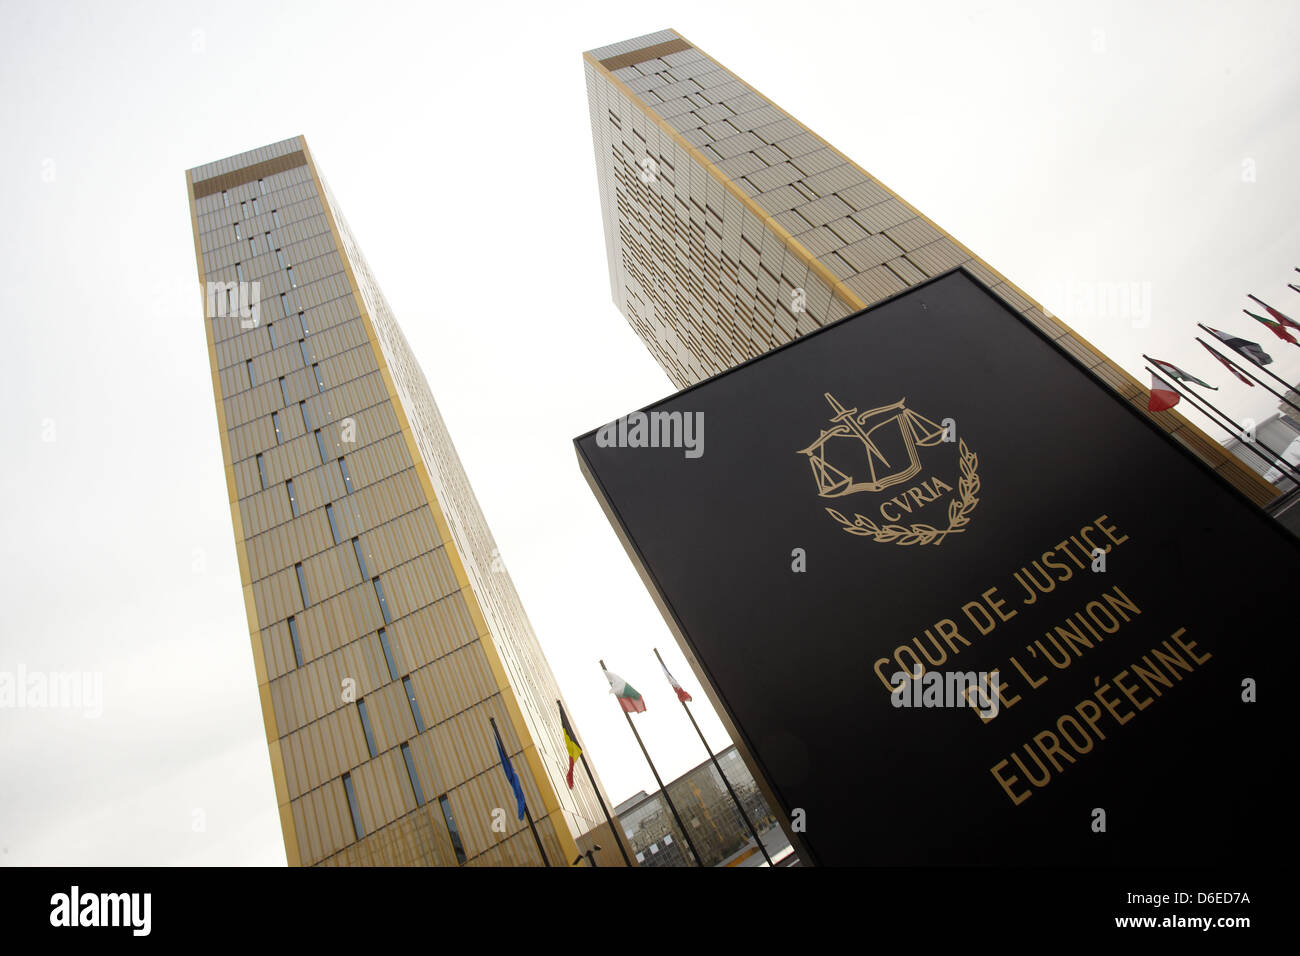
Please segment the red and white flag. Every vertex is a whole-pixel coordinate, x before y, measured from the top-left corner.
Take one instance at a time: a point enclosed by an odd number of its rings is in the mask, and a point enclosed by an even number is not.
[[[1148,405],[1148,410],[1154,412],[1167,410],[1175,406],[1181,400],[1178,392],[1170,387],[1166,382],[1153,372]]]

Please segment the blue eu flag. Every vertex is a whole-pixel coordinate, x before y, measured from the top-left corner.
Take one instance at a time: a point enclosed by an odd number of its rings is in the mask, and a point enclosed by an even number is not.
[[[526,803],[521,782],[512,765],[510,760],[505,752],[494,722],[492,723],[493,729],[500,761],[503,769],[515,795],[517,806],[517,816],[520,820],[524,819],[526,810]]]

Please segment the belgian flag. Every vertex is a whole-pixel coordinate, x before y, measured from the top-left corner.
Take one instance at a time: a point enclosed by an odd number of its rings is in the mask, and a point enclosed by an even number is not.
[[[574,774],[575,762],[582,754],[582,749],[568,721],[562,705],[557,701],[559,707],[562,730],[565,744],[569,757],[569,765],[566,779],[569,789],[574,789]]]

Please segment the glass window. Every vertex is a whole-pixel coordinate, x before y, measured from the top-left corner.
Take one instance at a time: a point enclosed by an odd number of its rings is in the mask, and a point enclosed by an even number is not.
[[[251,359],[246,361],[246,368],[250,387],[255,387],[257,384],[252,362]]]
[[[359,543],[359,538],[355,537],[352,540],[354,552],[357,561],[361,582],[369,577],[367,565],[364,559],[364,555],[361,547]]]
[[[305,312],[299,309],[298,313],[299,321],[305,335],[311,333],[305,317]]]
[[[299,513],[293,482],[291,479],[285,482],[293,517],[297,517]]]
[[[267,188],[262,178],[257,180],[259,188],[262,195],[267,195]]]
[[[300,667],[304,665],[304,660],[301,649],[295,617],[290,616],[287,621],[292,647],[294,652],[296,664]]]
[[[283,314],[286,318],[291,314],[287,300],[287,296],[284,292],[279,295]]]
[[[282,395],[282,400],[285,407],[287,408],[290,403],[289,397],[287,393],[286,379],[282,375],[279,379],[279,383]]]
[[[275,252],[277,259],[278,264],[281,268],[285,268],[286,265],[283,253],[281,249],[277,248]]]
[[[273,209],[272,214],[275,227],[280,228],[282,224],[279,216],[278,215],[278,210]]]
[[[240,210],[241,220],[246,218],[247,209],[247,205],[245,201],[240,201]]]
[[[345,791],[351,812],[352,822],[357,840],[363,839],[365,833],[358,804],[350,774],[345,772],[342,778]]]
[[[364,699],[357,700],[357,706],[370,755],[372,757],[378,756],[378,752],[376,744]]]
[[[325,388],[322,375],[318,364],[313,364],[312,368],[318,388],[318,392],[323,392]]]
[[[300,410],[305,430],[313,430],[305,401],[300,401]]]
[[[235,222],[233,225],[236,240],[243,239],[239,228],[239,223]]]
[[[422,732],[426,729],[422,717],[413,689],[412,683],[409,676],[401,678],[411,711],[418,732]]]
[[[342,478],[344,482],[346,492],[351,495],[354,490],[352,480],[344,458],[341,457],[338,461]]]
[[[386,629],[380,627],[378,635],[392,681],[398,679],[399,671],[395,658],[387,637]]]
[[[300,349],[304,362],[304,366],[311,365],[310,351],[306,345],[305,340],[300,339]]]
[[[326,513],[332,535],[334,544],[338,545],[341,541],[337,525],[335,513],[331,503],[326,505]]]
[[[265,247],[268,249],[272,248],[273,242],[272,233],[269,231],[265,231],[264,237]]]
[[[260,214],[259,213],[257,196],[253,196],[251,202],[252,208],[254,215]]]
[[[413,758],[408,743],[401,743],[401,749],[406,765],[417,805],[422,807],[425,801],[418,778]]]
[[[296,563],[295,568],[303,606],[305,608],[310,607],[310,603],[305,573],[302,563]]]
[[[448,796],[445,794],[439,797],[439,801],[447,827],[449,835],[458,863],[463,864],[467,859],[449,802]]]
[[[278,444],[282,443],[283,439],[278,412],[272,412],[272,422]]]
[[[229,196],[227,190],[222,190],[223,205],[228,208],[232,204]]]
[[[238,282],[239,281],[244,281],[244,273],[241,262],[236,262],[235,267]]]
[[[322,464],[327,462],[328,458],[323,437],[320,430],[316,430],[314,432],[320,458]]]
[[[286,270],[291,288],[297,288],[296,280],[294,279],[293,270],[291,266]]]
[[[256,456],[256,462],[259,474],[261,486],[263,490],[267,487],[266,473],[262,454],[258,453]]]
[[[268,323],[267,328],[270,345],[273,349],[279,346],[274,331],[273,323]]]
[[[257,256],[257,248],[256,241],[254,236],[250,236],[248,240],[250,252],[250,256]]]
[[[386,624],[391,624],[392,620],[380,579],[377,577],[372,580],[373,585],[382,615]]]

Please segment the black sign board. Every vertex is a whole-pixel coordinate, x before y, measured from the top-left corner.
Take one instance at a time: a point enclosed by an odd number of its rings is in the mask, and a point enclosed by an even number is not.
[[[1283,829],[1270,810],[1294,749],[1277,719],[1289,686],[1294,626],[1278,623],[1300,580],[1300,549],[1293,538],[967,273],[958,269],[575,440],[583,469],[745,758],[763,780],[804,860],[821,864],[1188,864],[1247,861],[1276,852]]]

